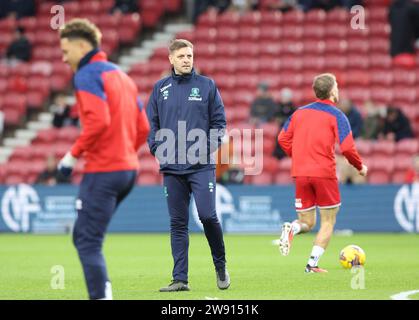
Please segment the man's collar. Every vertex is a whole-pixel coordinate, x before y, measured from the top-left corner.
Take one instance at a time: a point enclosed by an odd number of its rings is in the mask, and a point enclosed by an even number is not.
[[[79,70],[84,66],[91,62],[103,61],[107,61],[107,56],[105,52],[102,51],[101,52],[99,48],[95,48],[86,54],[80,61],[78,65],[78,70]]]
[[[174,68],[172,68],[172,78],[177,81],[187,80],[191,79],[195,72],[194,68],[192,68],[191,73],[187,74],[185,74],[179,75],[175,73]]]
[[[336,106],[336,104],[332,101],[328,99],[317,99],[316,102],[319,103],[325,104],[333,106],[337,107]]]

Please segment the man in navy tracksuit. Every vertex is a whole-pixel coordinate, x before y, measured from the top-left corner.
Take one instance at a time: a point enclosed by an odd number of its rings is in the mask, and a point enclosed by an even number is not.
[[[188,247],[189,243],[188,232],[189,206],[192,193],[197,206],[199,217],[203,225],[205,234],[209,244],[216,271],[217,286],[221,289],[227,289],[230,284],[230,278],[226,268],[225,252],[222,229],[216,213],[215,202],[216,183],[214,153],[218,147],[225,130],[226,123],[223,103],[213,80],[195,73],[193,66],[193,45],[187,40],[177,39],[172,42],[169,48],[169,60],[173,67],[172,75],[158,81],[155,85],[147,107],[147,114],[151,128],[148,140],[151,153],[157,157],[160,163],[160,170],[164,175],[164,185],[170,217],[171,241],[172,253],[174,261],[173,280],[168,286],[160,289],[161,292],[182,291],[188,291]]]
[[[102,249],[108,225],[118,206],[130,192],[135,184],[139,162],[137,153],[139,148],[146,140],[150,128],[144,108],[139,104],[137,86],[119,67],[107,61],[105,52],[99,50],[101,31],[87,19],[72,19],[60,31],[60,44],[63,54],[63,61],[69,64],[75,73],[74,82],[82,130],[74,144],[59,163],[58,168],[65,175],[69,175],[79,158],[85,158],[84,174],[76,203],[77,217],[73,231],[73,242],[76,248],[81,262],[90,299],[112,299],[112,290]]]

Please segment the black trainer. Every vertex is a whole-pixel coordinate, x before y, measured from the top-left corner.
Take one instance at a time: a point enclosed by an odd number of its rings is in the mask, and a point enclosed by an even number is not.
[[[173,280],[167,287],[164,287],[159,290],[161,292],[168,292],[185,291],[190,291],[190,289],[187,282],[185,282],[177,280]]]
[[[216,274],[217,284],[218,288],[222,290],[228,289],[230,285],[230,277],[228,272],[227,269],[223,268],[217,268],[216,270]]]

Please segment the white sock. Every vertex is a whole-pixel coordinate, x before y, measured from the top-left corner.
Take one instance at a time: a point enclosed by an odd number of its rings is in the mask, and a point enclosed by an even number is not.
[[[318,264],[318,262],[320,259],[325,250],[322,247],[314,245],[312,250],[311,255],[308,261],[308,265],[312,267],[316,267]]]
[[[294,235],[298,234],[301,230],[301,226],[300,224],[296,222],[292,222],[291,227],[292,225],[292,229],[293,235]]]
[[[97,300],[113,300],[112,289],[111,282],[107,281],[105,284],[105,297],[100,299]]]

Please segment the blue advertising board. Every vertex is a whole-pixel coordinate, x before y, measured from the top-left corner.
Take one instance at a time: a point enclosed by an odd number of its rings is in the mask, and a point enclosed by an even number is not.
[[[355,232],[419,232],[419,184],[413,185],[369,185],[341,186],[342,207],[338,215],[336,230],[351,230]],[[75,206],[78,190],[77,186],[59,186],[51,187],[20,184],[15,186],[0,186],[1,211],[0,220],[0,232],[60,233],[71,232],[76,216]],[[278,233],[281,225],[285,221],[293,221],[296,216],[294,206],[294,186],[259,186],[241,185],[227,186],[217,185],[217,212],[226,233]],[[169,232],[169,219],[163,186],[137,186],[119,207],[109,227],[109,232]],[[199,220],[196,208],[192,200],[190,210],[189,229],[193,232],[202,232],[202,226]]]

